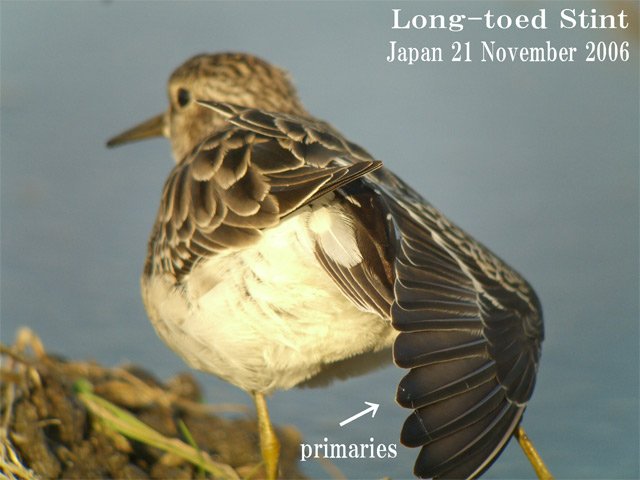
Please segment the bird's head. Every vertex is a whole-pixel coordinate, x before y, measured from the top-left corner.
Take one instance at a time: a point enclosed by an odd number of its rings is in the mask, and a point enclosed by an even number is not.
[[[213,101],[230,103],[247,107],[306,116],[307,112],[300,101],[287,72],[252,55],[235,53],[200,54],[189,59],[171,74],[168,85],[169,107],[167,111],[135,126],[109,140],[107,145],[111,147],[124,143],[152,137],[164,136],[170,139],[174,157],[178,162],[208,136],[224,128],[228,125],[224,117],[214,110],[198,104],[198,101]]]

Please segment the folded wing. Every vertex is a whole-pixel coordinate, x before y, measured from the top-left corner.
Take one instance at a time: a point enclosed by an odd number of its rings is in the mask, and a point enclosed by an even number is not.
[[[273,114],[220,103],[205,103],[229,118],[229,128],[207,138],[171,172],[165,185],[157,218],[150,244],[155,254],[149,254],[146,269],[174,275],[179,281],[192,270],[194,262],[229,249],[243,248],[259,240],[263,229],[277,225],[282,218],[310,202],[380,167],[381,163],[373,160],[362,150],[331,133],[329,127],[322,123],[294,116]]]

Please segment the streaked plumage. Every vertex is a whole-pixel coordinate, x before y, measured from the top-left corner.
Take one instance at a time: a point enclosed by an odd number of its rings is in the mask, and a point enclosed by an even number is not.
[[[352,144],[329,125],[308,115],[283,71],[249,55],[218,54],[193,57],[171,75],[169,86],[170,111],[112,140],[111,145],[161,133],[170,138],[177,163],[165,184],[142,278],[144,305],[160,337],[193,367],[218,376],[250,392],[265,394],[306,382],[322,382],[322,376],[348,376],[376,366],[388,350],[388,359],[409,370],[398,386],[397,402],[413,411],[401,431],[402,444],[421,448],[414,470],[421,477],[463,478],[476,476],[486,469],[506,444],[521,417],[534,386],[543,335],[541,307],[533,290],[520,275],[448,220],[359,146]]]

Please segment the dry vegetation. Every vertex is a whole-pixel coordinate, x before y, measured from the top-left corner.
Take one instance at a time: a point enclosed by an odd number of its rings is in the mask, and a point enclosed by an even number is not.
[[[28,329],[23,328],[13,346],[0,345],[2,382],[0,395],[0,472],[10,479],[137,478],[225,478],[230,479],[263,477],[256,423],[244,407],[232,406],[211,407],[200,403],[201,395],[199,386],[190,374],[181,374],[163,383],[144,370],[133,366],[108,368],[89,362],[67,361],[45,351],[39,339]],[[282,443],[281,472],[283,478],[305,478],[296,467],[301,436],[292,426],[277,429]],[[228,411],[236,410],[231,420]]]

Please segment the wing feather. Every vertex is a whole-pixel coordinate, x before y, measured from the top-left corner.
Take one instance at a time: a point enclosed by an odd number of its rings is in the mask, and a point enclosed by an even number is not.
[[[357,157],[352,155],[351,146],[343,141],[325,123],[305,118],[278,114],[226,104],[211,102],[211,106],[229,118],[229,127],[205,139],[172,171],[165,185],[159,211],[151,238],[145,272],[160,272],[174,275],[179,283],[189,273],[197,261],[230,249],[244,248],[258,241],[263,229],[275,226],[285,217],[308,203],[382,166],[356,147]]]
[[[414,410],[403,426],[401,441],[407,446],[422,447],[415,464],[415,475],[426,478],[464,478],[479,476],[504,448],[521,417],[534,385],[542,338],[542,323],[539,303],[531,287],[513,270],[444,217],[412,190],[383,168],[366,178],[361,178],[334,192],[339,210],[353,230],[362,259],[354,265],[344,265],[317,241],[316,258],[343,293],[359,308],[389,318],[399,334],[395,340],[393,356],[397,365],[410,370],[398,385],[397,400],[400,405]],[[337,226],[334,237],[340,238]]]
[[[389,172],[383,171],[373,174],[397,229],[400,246],[396,260],[395,301],[391,310],[392,323],[401,333],[394,344],[394,357],[398,365],[411,370],[398,386],[397,400],[402,406],[415,409],[403,427],[402,442],[412,446],[423,446],[414,466],[416,475],[426,478],[465,478],[479,476],[504,448],[521,417],[534,385],[542,338],[542,319],[540,305],[531,287],[513,270],[444,217],[416,193]]]

